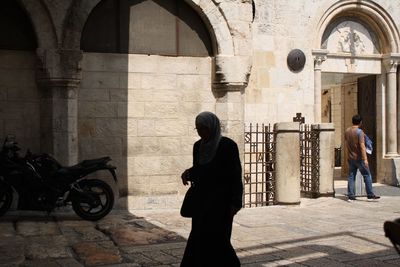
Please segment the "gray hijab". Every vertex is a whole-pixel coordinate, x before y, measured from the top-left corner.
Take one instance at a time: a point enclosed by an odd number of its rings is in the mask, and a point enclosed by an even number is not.
[[[210,112],[205,111],[199,114],[196,118],[196,125],[200,125],[208,127],[211,131],[209,140],[206,142],[202,139],[200,143],[200,148],[198,154],[198,161],[200,165],[202,165],[210,162],[214,157],[218,148],[219,143],[221,139],[221,131],[220,122],[217,116]]]

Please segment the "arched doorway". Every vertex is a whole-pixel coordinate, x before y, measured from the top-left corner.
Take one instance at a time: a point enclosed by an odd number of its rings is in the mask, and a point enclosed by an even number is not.
[[[345,1],[335,4],[328,9],[320,21],[318,37],[318,49],[312,50],[315,58],[315,112],[317,120],[335,122],[335,147],[343,147],[343,131],[351,125],[351,116],[359,112],[364,118],[364,128],[368,135],[373,136],[375,145],[374,156],[370,159],[375,181],[382,182],[384,171],[387,176],[387,171],[383,170],[386,163],[384,161],[398,156],[397,141],[397,96],[396,77],[398,57],[398,33],[392,21],[385,11],[371,2]],[[339,176],[343,177],[347,175],[345,154],[342,149],[342,156],[341,165],[343,169]]]

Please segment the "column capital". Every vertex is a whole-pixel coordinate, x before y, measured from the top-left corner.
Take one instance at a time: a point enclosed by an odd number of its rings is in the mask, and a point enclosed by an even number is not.
[[[43,88],[74,88],[78,87],[78,86],[81,81],[80,79],[66,78],[52,78],[42,77],[38,77],[37,79],[37,83]]]
[[[52,49],[37,49],[36,53],[38,58],[37,71],[37,81],[50,81],[58,83],[63,84],[81,80],[81,63],[83,56],[83,52],[80,50]]]
[[[397,68],[400,63],[400,54],[396,53],[389,53],[391,54],[387,54],[383,55],[382,61],[383,65],[384,66],[387,73],[396,72],[397,70]]]
[[[251,69],[252,64],[250,56],[244,56],[222,55],[216,55],[214,63],[215,73],[212,86],[214,91],[242,91],[247,87]]]
[[[328,50],[324,49],[313,49],[312,52],[312,54],[314,58],[314,70],[321,70],[322,64],[327,58]]]

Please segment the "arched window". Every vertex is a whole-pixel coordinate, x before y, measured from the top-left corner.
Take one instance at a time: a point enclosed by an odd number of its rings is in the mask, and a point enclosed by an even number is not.
[[[33,28],[29,19],[23,9],[19,6],[15,0],[2,0],[0,6],[0,49],[19,50],[35,50],[37,47],[37,43],[35,34]]]
[[[81,49],[86,52],[149,54],[176,56],[212,56],[212,45],[210,36],[206,26],[198,14],[187,4],[182,0],[103,0],[91,13],[86,23],[82,34],[81,43]]]

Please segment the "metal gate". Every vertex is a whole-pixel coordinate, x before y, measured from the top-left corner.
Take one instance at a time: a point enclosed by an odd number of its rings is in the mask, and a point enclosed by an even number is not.
[[[300,186],[302,195],[306,197],[318,197],[320,193],[319,190],[319,175],[320,177],[319,168],[320,170],[319,161],[320,150],[319,145],[319,131],[311,129],[311,125],[305,124],[300,124]]]
[[[275,204],[275,134],[274,134],[272,125],[256,124],[251,124],[246,126],[244,135],[245,139],[244,158],[244,207],[252,207],[272,205]]]

